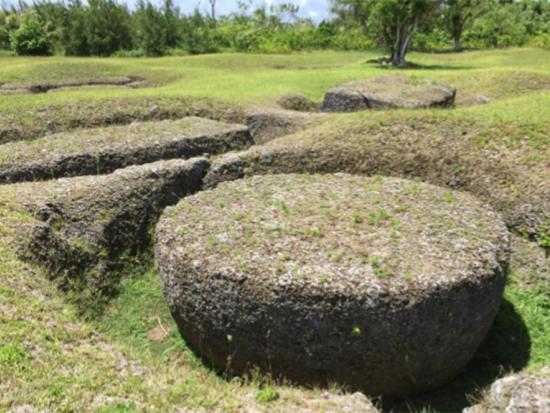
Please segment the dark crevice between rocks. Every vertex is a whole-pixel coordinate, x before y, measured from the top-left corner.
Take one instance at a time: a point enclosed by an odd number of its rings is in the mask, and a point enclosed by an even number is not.
[[[100,175],[107,174],[128,166],[145,164],[165,159],[186,159],[199,156],[207,156],[250,147],[254,142],[247,127],[236,125],[212,124],[197,118],[188,118],[190,124],[202,129],[201,133],[191,133],[187,135],[176,128],[167,138],[166,133],[154,139],[154,124],[150,124],[150,135],[132,145],[117,143],[117,137],[113,137],[113,142],[104,142],[97,144],[89,143],[77,135],[64,136],[64,140],[73,140],[82,143],[78,151],[70,150],[64,152],[58,139],[45,143],[44,148],[50,148],[52,155],[45,154],[46,150],[23,161],[12,159],[0,163],[0,184],[45,180],[87,175]],[[124,128],[115,130],[117,134],[139,136],[142,132]],[[12,151],[26,150],[26,144],[22,149],[16,144],[10,147]],[[104,132],[98,131],[99,136]]]
[[[0,94],[26,93],[37,94],[46,93],[52,90],[58,89],[86,87],[87,86],[116,86],[137,87],[145,80],[141,77],[137,76],[125,76],[125,77],[114,79],[104,79],[81,81],[53,84],[45,83],[19,87],[6,85],[6,83],[0,85]]]
[[[117,125],[125,125],[135,122],[162,120],[175,120],[190,116],[194,116],[232,123],[245,124],[246,111],[241,107],[207,99],[186,97],[170,98],[156,96],[150,97],[137,96],[129,97],[113,98],[84,103],[78,101],[61,105],[49,105],[24,112],[3,112],[0,122],[0,144],[23,140],[30,140],[53,134],[81,128],[93,128]]]

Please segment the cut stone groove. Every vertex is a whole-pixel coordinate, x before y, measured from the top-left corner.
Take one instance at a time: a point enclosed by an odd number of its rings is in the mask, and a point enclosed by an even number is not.
[[[115,127],[83,130],[55,135],[28,142],[17,142],[0,145],[0,183],[8,183],[84,175],[103,174],[132,165],[143,164],[165,159],[182,158],[223,153],[231,150],[247,148],[254,143],[247,127],[233,124],[227,124],[203,118],[189,117],[174,121],[147,122]]]
[[[72,82],[52,84],[35,84],[28,86],[17,86],[6,84],[0,84],[0,95],[5,94],[14,94],[31,93],[35,94],[42,93],[46,93],[51,90],[69,88],[76,88],[88,86],[121,86],[134,87],[144,80],[143,78],[136,76],[123,76],[125,77],[100,79],[83,81]]]
[[[34,139],[55,133],[60,133],[79,128],[92,128],[116,125],[125,125],[138,121],[167,120],[176,120],[188,116],[195,116],[243,124],[245,117],[244,111],[240,107],[206,99],[183,97],[167,97],[153,96],[149,97],[139,96],[131,97],[112,98],[96,101],[81,101],[67,102],[62,105],[49,105],[35,109],[21,112],[7,111],[3,112],[0,117],[0,144],[9,142]]]
[[[509,234],[499,215],[468,194],[395,178],[372,178],[341,174],[333,175],[270,175],[229,182],[186,198],[166,211],[156,229],[155,256],[166,299],[185,341],[213,365],[236,374],[258,367],[278,378],[282,376],[298,383],[326,385],[335,382],[374,396],[402,397],[435,388],[451,380],[469,361],[492,324],[502,297],[509,257]]]

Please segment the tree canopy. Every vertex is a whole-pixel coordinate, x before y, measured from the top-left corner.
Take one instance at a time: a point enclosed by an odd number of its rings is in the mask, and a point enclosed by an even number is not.
[[[147,0],[139,0],[132,9],[116,0],[37,0],[32,5],[21,1],[16,5],[0,11],[0,49],[10,49],[19,54],[37,54],[153,56],[178,53],[207,53],[228,50],[243,52],[284,53],[294,51],[320,49],[357,50],[381,46],[388,50],[388,61],[394,65],[405,65],[407,53],[412,49],[420,50],[478,48],[530,45],[550,48],[550,0],[330,0],[331,18],[316,24],[312,20],[298,17],[299,7],[292,1],[282,4],[253,6],[250,1],[240,1],[238,11],[225,15],[219,15],[216,1],[208,1],[208,10],[196,10],[189,14],[182,14],[172,0],[165,0],[160,4]]]

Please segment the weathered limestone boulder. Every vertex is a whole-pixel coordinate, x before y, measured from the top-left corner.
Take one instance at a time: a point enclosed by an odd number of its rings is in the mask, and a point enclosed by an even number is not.
[[[354,81],[337,86],[326,93],[322,108],[323,112],[351,112],[372,109],[418,108],[441,107],[449,107],[453,106],[456,93],[456,89],[450,86],[432,83],[426,80],[422,80],[400,75],[389,75],[387,76],[376,77],[366,80]]]
[[[487,398],[479,404],[463,410],[463,413],[541,413],[550,412],[550,368],[546,368],[536,374],[518,374],[505,377],[496,381],[491,387]]]
[[[195,158],[188,160],[169,160],[121,169],[109,175],[91,176],[9,185],[0,185],[0,196],[6,209],[21,213],[21,222],[13,230],[22,256],[44,267],[52,278],[56,278],[64,290],[79,290],[84,300],[85,292],[98,297],[104,293],[111,293],[118,281],[118,270],[125,257],[135,255],[147,248],[150,241],[150,230],[166,206],[175,204],[184,196],[199,189],[209,164],[205,158]]]
[[[77,130],[49,136],[33,141],[23,141],[7,143],[0,146],[0,183],[8,183],[85,175],[105,174],[128,166],[149,163],[164,159],[187,158],[209,154],[218,154],[233,150],[247,148],[254,143],[246,125],[229,124],[199,117],[186,117],[182,119],[135,123],[129,125]]]
[[[394,178],[335,175],[266,175],[229,182],[191,196],[165,211],[156,229],[155,256],[165,296],[181,333],[189,345],[216,367],[237,374],[254,367],[300,383],[326,384],[336,382],[370,395],[401,396],[425,391],[448,382],[467,364],[491,326],[501,300],[508,260],[508,232],[500,217],[470,195],[420,183]]]

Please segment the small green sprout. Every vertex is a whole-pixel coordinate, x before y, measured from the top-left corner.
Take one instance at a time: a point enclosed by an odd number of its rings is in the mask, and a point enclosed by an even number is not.
[[[278,399],[279,399],[280,395],[276,390],[270,387],[265,387],[264,389],[260,390],[256,397],[257,401],[263,403],[267,403],[272,402]]]

